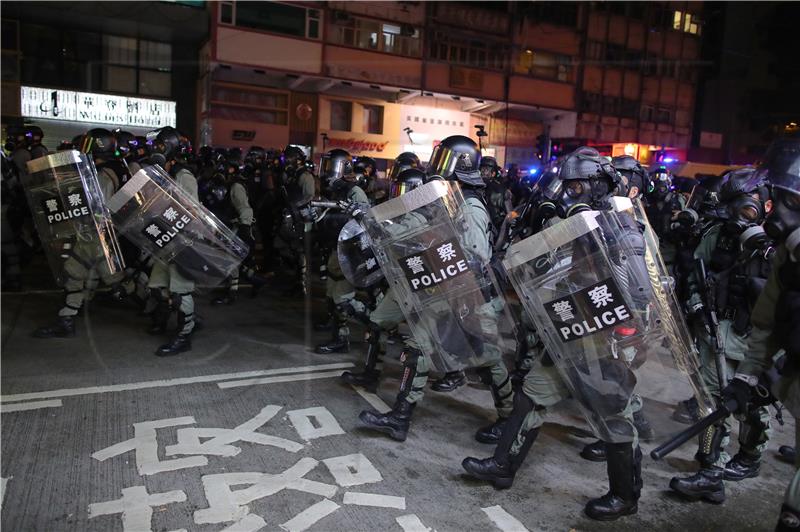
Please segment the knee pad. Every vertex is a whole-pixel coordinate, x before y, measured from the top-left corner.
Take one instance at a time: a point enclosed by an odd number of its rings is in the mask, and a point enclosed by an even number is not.
[[[400,360],[403,366],[403,367],[416,369],[419,357],[422,356],[422,352],[419,349],[406,347],[400,356]]]

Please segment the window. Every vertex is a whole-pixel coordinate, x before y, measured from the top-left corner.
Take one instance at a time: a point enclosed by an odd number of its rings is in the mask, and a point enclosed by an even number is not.
[[[527,10],[527,16],[533,20],[539,22],[543,22],[572,27],[576,26],[578,10],[578,3],[568,2],[534,2]]]
[[[611,96],[604,96],[603,101],[603,114],[611,116],[618,116],[620,113],[620,98]]]
[[[241,27],[304,38],[320,39],[321,15],[321,10],[267,1],[254,1],[224,2],[220,3],[220,24],[231,24]]]
[[[103,35],[103,42],[104,58],[103,90],[118,92],[167,97],[171,96],[171,44],[110,35]]]
[[[366,133],[377,134],[383,134],[383,107],[381,106],[363,105],[363,120],[362,131]]]
[[[441,31],[434,31],[431,36],[429,47],[429,54],[431,59],[449,62],[455,64],[489,69],[504,70],[507,59],[511,54],[510,46],[485,40],[475,40],[464,37],[455,36]]]
[[[599,61],[603,60],[605,54],[604,47],[604,43],[595,41],[588,41],[586,51],[586,55],[588,59]]]
[[[594,93],[584,93],[582,101],[582,111],[585,112],[598,114],[602,113],[603,103],[603,99],[602,95]]]
[[[288,93],[263,88],[246,87],[221,81],[213,81],[209,92],[211,104],[209,116],[213,118],[220,118],[230,120],[269,123],[267,124],[288,125]]]
[[[353,17],[346,13],[340,13],[334,16],[332,42],[339,44],[400,55],[417,57],[421,56],[420,43],[420,31],[412,26],[389,23],[382,23],[376,20]]]
[[[621,101],[620,116],[624,118],[636,119],[639,112],[639,102],[635,100],[626,99],[622,99]]]
[[[338,131],[352,131],[352,103],[347,101],[331,100],[330,103],[330,129]]]
[[[672,109],[662,108],[658,108],[656,112],[654,117],[656,123],[665,124],[672,124],[674,120],[674,112]]]
[[[690,13],[686,13],[679,11],[674,11],[672,22],[672,29],[696,35],[700,35],[701,31],[701,25],[700,20],[697,16]]]
[[[61,31],[57,28],[25,24],[20,27],[21,70],[18,75],[23,83],[33,85],[62,87],[72,89],[99,91],[103,90],[103,36],[98,33],[68,30]],[[4,54],[3,68],[4,74],[9,67],[16,68],[15,59],[7,61]]]
[[[651,105],[642,105],[640,113],[640,120],[643,122],[653,122],[654,120],[655,108]]]
[[[517,62],[514,69],[516,73],[526,74],[549,79],[554,79],[564,82],[572,81],[572,74],[571,57],[532,50],[524,50],[519,53]]]

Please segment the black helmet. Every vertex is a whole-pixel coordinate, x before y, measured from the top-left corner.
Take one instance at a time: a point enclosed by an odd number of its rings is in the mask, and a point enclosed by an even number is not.
[[[418,156],[412,152],[403,152],[395,158],[388,178],[394,180],[403,170],[410,168],[421,168],[421,162]]]
[[[354,173],[364,175],[368,177],[372,177],[375,173],[376,169],[376,162],[373,158],[366,156],[362,156],[354,159],[353,161]],[[367,170],[368,166],[372,170]]]
[[[767,156],[762,170],[766,171],[768,183],[772,190],[773,209],[767,218],[764,227],[768,235],[777,241],[785,243],[787,248],[795,260],[800,260],[800,140],[795,138],[785,138],[774,142],[767,151]]]
[[[245,158],[247,162],[254,162],[260,160],[262,163],[266,158],[266,153],[263,147],[257,146],[251,146]]]
[[[768,189],[763,174],[759,174],[753,167],[746,167],[728,172],[727,177],[720,189],[719,200],[727,210],[727,220],[725,227],[728,232],[734,234],[741,234],[750,227],[759,226],[763,221],[766,214],[765,204],[769,197]],[[757,194],[757,198],[752,197]]]
[[[28,139],[29,143],[34,144],[42,143],[41,142],[44,136],[44,134],[41,128],[37,126],[33,125],[25,126],[25,134]]]
[[[228,150],[227,155],[227,161],[233,164],[240,165],[242,161],[243,157],[241,148],[237,147],[233,147]]]
[[[479,168],[481,175],[485,178],[495,178],[499,177],[500,171],[500,167],[496,161],[495,157],[490,156],[486,156],[481,158]]]
[[[608,200],[611,195],[615,194],[621,183],[621,176],[607,159],[600,155],[596,149],[588,147],[581,147],[558,160],[550,171],[544,173],[538,184],[543,196],[550,205],[554,206],[558,215],[563,218],[582,211],[594,209],[599,210],[607,209],[609,205]]]
[[[112,132],[117,142],[117,156],[121,158],[126,158],[130,153],[132,149],[135,149],[136,145],[136,138],[132,133],[118,129],[117,129]]]
[[[84,153],[90,154],[95,158],[99,158],[107,160],[114,158],[116,150],[116,140],[110,131],[100,128],[95,128],[90,130],[83,136],[79,145],[79,150]]]
[[[426,170],[427,176],[432,177],[436,176],[449,180],[457,180],[467,185],[480,187],[485,186],[479,172],[479,167],[481,155],[475,142],[466,136],[454,135],[444,139],[434,148]]]
[[[627,155],[613,157],[612,162],[613,167],[627,180],[627,189],[626,194],[635,186],[638,190],[637,197],[643,194],[648,189],[649,177],[646,169],[634,157]]]
[[[390,186],[389,197],[393,198],[397,197],[426,183],[427,181],[427,175],[421,170],[417,168],[407,168],[399,173],[396,177],[392,178]]]
[[[319,178],[327,182],[329,187],[335,182],[348,176],[352,176],[354,172],[352,160],[352,156],[346,150],[340,149],[332,149],[322,156],[320,163]]]
[[[174,128],[168,126],[152,131],[147,134],[147,142],[152,146],[152,153],[151,158],[154,164],[158,164],[162,166],[169,161],[176,159],[181,149],[181,137],[179,132]]]
[[[298,147],[293,145],[288,145],[284,150],[282,156],[283,164],[289,166],[298,167],[304,163],[305,163],[306,158],[305,154],[302,149]]]
[[[674,190],[673,181],[671,172],[664,166],[660,166],[652,171],[649,176],[649,180],[647,190],[648,193],[653,195],[657,198],[663,199],[672,191]]]
[[[69,140],[63,139],[59,144],[56,149],[57,152],[73,150],[75,149],[75,146],[71,140]]]

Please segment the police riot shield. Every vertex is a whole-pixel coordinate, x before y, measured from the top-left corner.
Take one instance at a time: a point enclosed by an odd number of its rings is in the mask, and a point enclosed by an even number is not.
[[[342,273],[352,285],[358,288],[365,288],[373,285],[381,280],[384,276],[371,245],[369,236],[362,226],[355,220],[349,220],[339,233],[337,245],[337,253]]]
[[[471,227],[468,220],[471,207],[465,200],[456,182],[436,180],[372,208],[362,222],[369,236],[375,256],[403,312],[417,344],[439,371],[449,371],[491,363],[514,350],[513,323],[489,265],[490,245],[482,227]]]
[[[646,423],[653,428],[653,437],[664,438],[683,428],[669,418],[675,403],[693,396],[697,398],[702,414],[709,413],[713,403],[699,376],[696,352],[680,316],[675,314],[668,288],[657,266],[657,250],[644,242],[640,226],[629,213],[588,211],[574,215],[510,247],[503,263],[513,286],[542,339],[550,357],[599,439],[611,442],[631,441]]]
[[[163,169],[156,165],[146,167],[135,174],[111,199],[108,204],[114,222],[119,232],[162,263],[175,265],[181,274],[203,286],[214,287],[234,273],[248,254],[248,246],[206,208],[182,189]]]
[[[75,257],[85,268],[102,268],[112,275],[124,270],[124,262],[104,194],[113,192],[112,186],[102,186],[92,160],[85,154],[71,150],[31,160],[27,163],[28,173],[22,176],[22,180],[35,225],[44,251],[58,285],[62,287],[66,278],[65,261],[70,257]]]

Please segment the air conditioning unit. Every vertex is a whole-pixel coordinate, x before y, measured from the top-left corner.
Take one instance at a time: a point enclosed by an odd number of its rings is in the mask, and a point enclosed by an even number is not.
[[[401,35],[403,36],[410,37],[415,35],[416,29],[414,26],[407,24],[402,24],[401,27]]]
[[[332,18],[333,22],[339,24],[343,24],[351,21],[352,19],[349,13],[342,11],[333,11]]]

